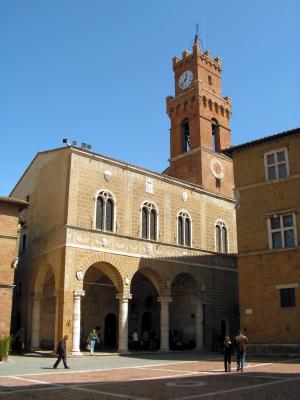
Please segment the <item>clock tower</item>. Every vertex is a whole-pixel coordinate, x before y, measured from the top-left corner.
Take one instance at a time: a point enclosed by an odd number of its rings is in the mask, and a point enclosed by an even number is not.
[[[164,172],[171,176],[200,185],[205,190],[217,193],[226,197],[233,198],[233,168],[231,159],[222,153],[223,149],[231,146],[229,122],[231,114],[231,98],[221,96],[221,83],[222,61],[219,57],[213,59],[209,51],[202,52],[196,34],[192,53],[184,51],[181,58],[173,57],[173,66],[175,81],[175,96],[167,96],[167,113],[171,120],[170,139],[170,167]]]

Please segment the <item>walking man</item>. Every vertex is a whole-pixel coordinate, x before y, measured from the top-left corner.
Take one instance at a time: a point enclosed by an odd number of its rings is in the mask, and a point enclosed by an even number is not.
[[[241,330],[239,330],[237,335],[235,338],[236,351],[237,365],[237,371],[239,371],[243,372],[245,358],[244,358],[246,350],[246,346],[249,342],[248,343],[248,338],[244,335],[243,335]]]
[[[58,343],[57,350],[58,357],[57,360],[53,366],[54,369],[56,369],[62,359],[64,366],[65,369],[69,369],[71,368],[67,365],[66,358],[66,341],[68,340],[68,336],[66,335],[65,335],[62,340]]]

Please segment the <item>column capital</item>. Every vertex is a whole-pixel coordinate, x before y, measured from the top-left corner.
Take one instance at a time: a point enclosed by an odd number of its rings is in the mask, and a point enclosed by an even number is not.
[[[159,303],[170,303],[172,302],[172,298],[168,296],[164,296],[166,297],[158,297],[157,300]]]
[[[117,300],[126,302],[127,300],[127,302],[132,299],[132,294],[126,294],[118,293],[116,296],[116,298]]]
[[[85,296],[85,291],[80,289],[76,290],[74,290],[73,293],[74,298],[78,297],[82,297]]]

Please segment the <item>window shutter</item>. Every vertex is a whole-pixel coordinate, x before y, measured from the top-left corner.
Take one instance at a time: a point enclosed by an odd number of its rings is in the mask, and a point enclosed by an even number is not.
[[[147,219],[147,208],[143,207],[142,210],[142,238],[148,239],[147,238],[147,233],[148,229],[146,228],[148,228]]]
[[[150,215],[150,239],[155,240],[156,240],[156,211],[153,209],[152,208]]]
[[[216,250],[217,252],[221,252],[221,228],[218,224],[216,227]]]
[[[110,199],[108,199],[106,203],[106,231],[113,231],[113,211],[114,213],[113,206],[113,201]]]
[[[189,219],[187,218],[185,221],[185,245],[187,246],[191,246],[191,224]]]
[[[97,198],[96,209],[96,229],[103,229],[103,213],[104,211],[103,202],[104,204],[102,196]]]
[[[183,221],[181,216],[179,216],[178,219],[178,244],[182,245],[184,244],[183,241]]]
[[[222,249],[223,253],[227,253],[227,231],[225,227],[222,227]]]

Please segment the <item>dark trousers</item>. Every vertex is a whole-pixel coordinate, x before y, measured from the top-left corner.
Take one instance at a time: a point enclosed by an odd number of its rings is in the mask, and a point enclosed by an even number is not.
[[[231,370],[231,353],[226,353],[225,351],[224,356],[224,367],[226,372]]]
[[[57,359],[57,360],[53,366],[53,368],[57,368],[57,367],[62,359],[65,368],[68,368],[66,360],[66,355],[64,354],[59,354],[58,358]]]

